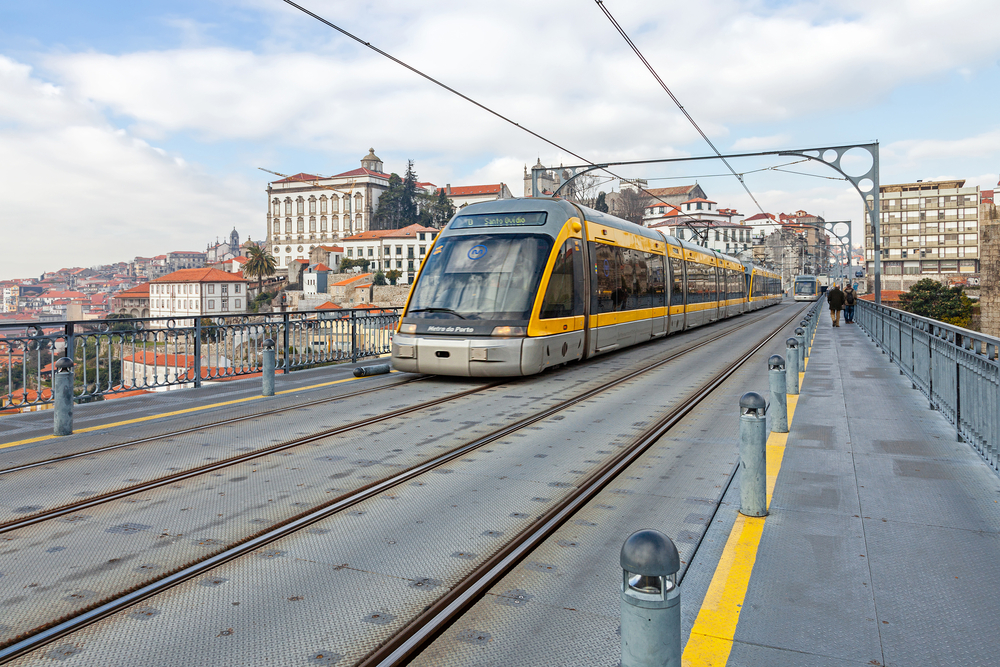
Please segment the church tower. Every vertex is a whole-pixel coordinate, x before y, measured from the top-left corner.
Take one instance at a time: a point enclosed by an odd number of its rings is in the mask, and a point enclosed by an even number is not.
[[[231,231],[230,240],[230,251],[235,255],[240,255],[240,246],[239,235],[234,226],[232,233]]]
[[[380,173],[384,173],[383,168],[383,163],[380,158],[374,154],[374,149],[370,148],[369,153],[361,161],[361,166],[366,169]]]

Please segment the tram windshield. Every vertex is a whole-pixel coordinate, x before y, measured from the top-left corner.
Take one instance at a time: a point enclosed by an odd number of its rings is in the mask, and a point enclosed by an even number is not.
[[[424,265],[410,300],[406,317],[479,320],[528,320],[541,276],[552,247],[552,240],[549,236],[520,234],[485,234],[440,238]]]
[[[813,280],[796,280],[794,288],[795,294],[806,295],[812,295],[816,293],[816,282]]]

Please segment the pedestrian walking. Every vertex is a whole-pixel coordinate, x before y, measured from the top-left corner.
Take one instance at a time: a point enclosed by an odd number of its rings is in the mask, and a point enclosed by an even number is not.
[[[832,326],[839,327],[840,312],[844,305],[845,297],[844,293],[836,283],[827,292],[827,299],[831,314]]]
[[[857,298],[857,294],[850,284],[849,282],[844,291],[844,314],[846,323],[854,323],[854,315]]]

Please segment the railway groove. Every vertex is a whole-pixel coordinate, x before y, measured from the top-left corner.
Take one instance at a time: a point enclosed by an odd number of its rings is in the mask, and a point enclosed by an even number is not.
[[[658,361],[620,376],[530,416],[485,435],[390,477],[359,488],[318,508],[284,521],[200,561],[176,568],[153,581],[127,591],[124,595],[88,608],[70,618],[54,622],[29,637],[21,637],[0,651],[0,663],[5,663],[98,620],[239,557],[408,481],[415,477],[606,391],[662,366],[711,342],[727,337],[767,317],[763,315],[727,330],[696,341]],[[695,396],[665,417],[638,442],[593,474],[585,486],[585,491],[572,495],[579,499],[584,492],[590,497],[611,480],[665,431],[725,379],[721,376],[708,387],[702,387]],[[269,448],[267,452],[257,451],[157,481],[158,486],[227,466],[343,432],[347,427],[340,427],[329,432],[317,433]],[[577,505],[571,497],[545,514],[534,534],[549,534]],[[365,422],[374,423],[487,389],[507,381],[492,383],[441,399],[396,411]],[[493,569],[504,570],[509,559],[529,548],[529,537],[519,537],[500,553],[506,554],[498,561],[496,557],[488,561]],[[0,531],[8,531],[82,509],[79,505],[44,517],[38,516],[0,527]],[[724,372],[726,378],[751,355],[799,315],[795,314]],[[112,497],[91,500],[90,506],[146,490],[151,486],[121,490]],[[465,600],[474,599],[481,588],[469,576],[467,585],[461,586]],[[459,602],[449,595],[449,602],[433,605],[425,615],[433,610],[445,614]],[[428,632],[416,629],[407,633],[406,641],[419,635],[422,644]],[[376,664],[370,659],[363,664]]]

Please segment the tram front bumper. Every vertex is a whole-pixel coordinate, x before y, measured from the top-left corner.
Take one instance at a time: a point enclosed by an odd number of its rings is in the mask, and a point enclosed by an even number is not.
[[[479,377],[501,377],[522,375],[521,362],[522,338],[479,338],[431,337],[397,333],[392,340],[392,363],[396,370],[431,374]]]

